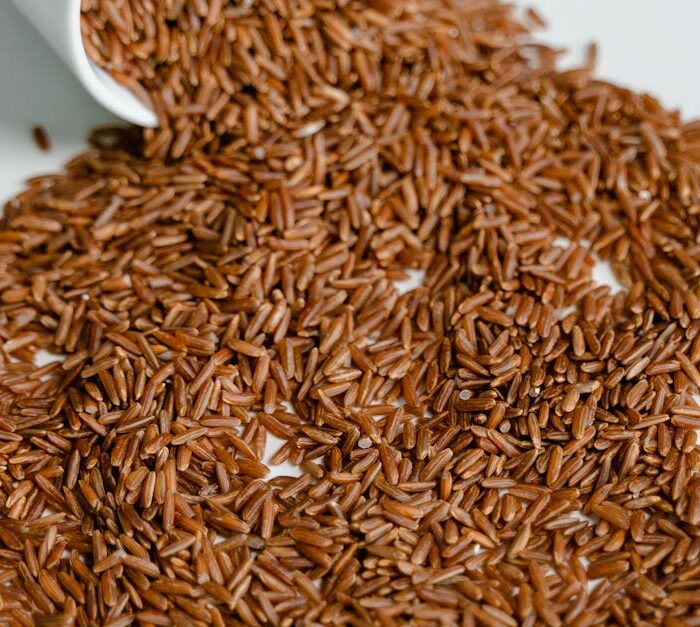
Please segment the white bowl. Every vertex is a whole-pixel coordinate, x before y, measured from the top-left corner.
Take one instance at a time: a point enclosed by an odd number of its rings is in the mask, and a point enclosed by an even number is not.
[[[131,92],[117,83],[88,57],[82,40],[80,18],[81,11],[80,0],[12,0],[16,7],[34,26],[77,77],[94,99],[111,112],[129,122],[145,127],[156,127],[157,119],[153,111],[136,98]]]

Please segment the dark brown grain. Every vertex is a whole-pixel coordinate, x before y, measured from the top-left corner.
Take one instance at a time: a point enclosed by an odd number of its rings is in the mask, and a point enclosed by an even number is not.
[[[46,152],[51,149],[51,141],[47,131],[43,126],[39,125],[32,126],[32,136],[35,144],[41,151]]]

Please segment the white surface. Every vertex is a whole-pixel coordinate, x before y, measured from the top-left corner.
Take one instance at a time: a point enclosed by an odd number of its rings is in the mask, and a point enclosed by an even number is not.
[[[86,93],[78,81],[26,20],[22,17],[9,0],[0,0],[0,205],[13,194],[21,190],[23,179],[36,174],[55,171],[65,161],[84,147],[84,136],[89,128],[98,124],[115,120]],[[52,151],[44,154],[34,145],[30,128],[35,124],[41,124],[46,128],[53,143]]]
[[[16,7],[34,26],[94,98],[111,112],[129,122],[150,128],[157,125],[157,120],[153,111],[140,102],[134,95],[115,81],[88,58],[82,40],[80,20],[81,0],[13,0]]]
[[[538,39],[579,52],[570,56],[579,58],[582,47],[594,41],[598,43],[599,75],[629,87],[658,95],[666,106],[674,108],[679,107],[686,117],[700,117],[700,85],[697,80],[700,57],[700,38],[696,32],[700,23],[700,0],[531,0],[523,4],[536,7],[548,24],[548,31],[538,31]]]

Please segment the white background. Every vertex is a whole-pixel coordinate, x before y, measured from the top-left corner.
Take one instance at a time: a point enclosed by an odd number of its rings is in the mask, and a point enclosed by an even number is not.
[[[700,37],[696,34],[700,20],[700,0],[531,0],[523,3],[537,7],[550,24],[550,30],[537,35],[544,40],[580,51],[584,43],[596,40],[599,44],[600,74],[629,86],[659,94],[667,105],[681,108],[687,117],[700,116],[700,86],[698,67],[700,60]],[[91,99],[41,39],[16,11],[9,0],[0,0],[0,203],[21,189],[22,179],[39,173],[54,171],[66,160],[81,149],[86,131],[94,124],[114,120]],[[54,146],[50,154],[41,153],[33,144],[30,131],[32,125],[38,123],[46,126]]]
[[[521,0],[513,0],[518,4],[526,4],[536,7],[549,23],[549,30],[535,34],[554,45],[581,50],[588,42],[598,42],[599,75],[629,87],[657,95],[669,107],[680,108],[687,117],[700,117],[700,86],[698,65],[700,61],[700,38],[697,33],[700,22],[700,0],[535,0],[525,3]]]

